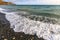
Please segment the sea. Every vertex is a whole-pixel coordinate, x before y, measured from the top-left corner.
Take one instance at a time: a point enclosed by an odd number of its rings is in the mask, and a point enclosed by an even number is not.
[[[60,20],[58,20],[59,22],[59,24],[55,24],[42,22],[40,21],[30,20],[30,19],[20,15],[14,13],[16,13],[16,12],[20,13],[22,12],[20,11],[25,12],[28,14],[33,15],[46,17],[53,18],[60,19],[60,5],[0,5],[0,12],[4,14],[6,14],[5,17],[10,23],[10,28],[13,28],[14,32],[24,32],[26,34],[33,35],[37,35],[38,38],[41,38],[42,37],[47,40],[60,40]],[[54,20],[54,22],[55,22],[55,21]]]
[[[60,5],[0,5],[0,8],[8,9],[12,11],[16,11],[14,12],[19,11],[17,12],[22,11],[26,11],[30,13],[31,14],[36,15],[49,17],[56,18],[60,18]]]

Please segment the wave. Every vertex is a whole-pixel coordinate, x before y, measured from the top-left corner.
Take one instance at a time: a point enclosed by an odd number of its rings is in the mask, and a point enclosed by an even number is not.
[[[1,13],[5,14],[6,19],[10,22],[10,28],[14,28],[12,29],[16,32],[24,32],[26,34],[35,35],[35,33],[38,37],[39,38],[43,37],[44,39],[49,40],[60,40],[60,36],[59,38],[60,34],[60,25],[56,24],[46,23],[40,22],[42,21],[37,21],[31,20],[21,15],[21,13],[19,16],[17,12],[6,12],[2,11],[7,9],[4,9],[0,8],[1,9],[0,12],[3,12]],[[22,12],[23,14],[25,13],[23,12]]]

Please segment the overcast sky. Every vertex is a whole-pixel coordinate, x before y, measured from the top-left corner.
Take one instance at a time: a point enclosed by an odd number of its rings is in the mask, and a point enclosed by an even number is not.
[[[60,5],[60,0],[5,0],[3,1],[11,2],[16,4],[25,5],[25,4],[30,5],[30,4],[33,5]]]

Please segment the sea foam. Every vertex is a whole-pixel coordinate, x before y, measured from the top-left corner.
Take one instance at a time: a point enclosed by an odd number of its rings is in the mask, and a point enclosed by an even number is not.
[[[24,32],[26,34],[35,35],[35,33],[38,37],[38,38],[42,37],[47,40],[60,40],[60,25],[56,24],[45,23],[38,21],[31,20],[27,18],[23,17],[25,16],[18,15],[18,13],[13,12],[9,13],[5,12],[7,14],[5,16],[8,21],[10,22],[10,26],[12,26],[9,28],[14,28],[12,29],[16,32]]]

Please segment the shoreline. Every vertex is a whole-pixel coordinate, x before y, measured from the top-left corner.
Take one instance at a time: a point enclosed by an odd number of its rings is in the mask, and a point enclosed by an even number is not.
[[[34,21],[34,20],[28,19],[31,18],[31,16],[27,16],[27,18],[23,16],[24,13],[24,11],[22,15],[21,14],[19,15],[16,13],[16,14],[8,14],[5,12],[6,14],[3,13],[2,14],[0,13],[0,15],[4,15],[0,17],[4,19],[0,21],[4,21],[2,23],[5,22],[5,24],[4,25],[8,25],[9,24],[9,26],[7,26],[8,27],[5,32],[9,30],[9,27],[11,31],[11,28],[10,27],[12,27],[12,30],[15,30],[12,33],[14,33],[15,34],[17,31],[18,35],[21,35],[18,33],[25,32],[23,33],[26,36],[26,34],[28,35],[29,33],[30,35],[34,35],[35,34],[34,38],[37,34],[39,40],[39,38],[41,38],[41,36],[43,36],[43,39],[47,39],[47,40],[50,40],[50,38],[52,36],[52,38],[51,39],[53,39],[54,40],[54,38],[56,39],[59,39],[59,38],[56,38],[54,36],[60,37],[58,35],[60,35],[59,33],[60,31],[59,31],[60,25],[57,24],[44,23],[44,22],[42,22],[41,21],[39,22],[39,21],[37,21],[36,20]],[[34,17],[39,19],[38,17],[32,16],[33,18],[32,19],[34,19]],[[40,17],[40,18],[44,18],[42,20],[45,20],[45,18],[44,17]],[[47,17],[46,19],[50,20]],[[6,24],[7,23],[7,21],[10,23]],[[8,20],[5,22],[5,20]],[[14,25],[14,28],[12,27]],[[41,35],[40,33],[42,33]],[[5,30],[5,27],[4,27]],[[4,33],[4,30],[3,30]],[[44,32],[47,32],[47,33]],[[44,38],[47,37],[47,38]],[[7,15],[5,16],[5,15]],[[5,18],[5,17],[7,17]],[[30,17],[28,18],[28,17]],[[14,18],[12,19],[12,18]],[[13,20],[13,19],[15,19]],[[16,21],[16,20],[18,20]],[[22,23],[22,25],[21,24]],[[12,24],[12,26],[11,25]],[[24,25],[22,26],[22,25]],[[36,25],[34,26],[34,25]],[[23,28],[21,29],[21,28]],[[52,28],[50,29],[50,28]],[[56,29],[56,28],[58,28]],[[46,34],[44,35],[44,34]],[[3,25],[2,25],[3,26]],[[9,26],[10,26],[10,27]],[[19,28],[20,28],[20,29]],[[41,28],[42,28],[42,29]],[[2,30],[2,29],[1,29]],[[40,29],[41,29],[41,30]],[[24,30],[24,31],[23,30]],[[42,32],[43,32],[43,33]],[[7,35],[7,34],[6,34]],[[9,34],[8,34],[9,35]],[[45,36],[46,35],[46,36]],[[53,36],[52,36],[53,35]]]
[[[14,32],[13,29],[10,28],[10,23],[7,23],[8,22],[7,20],[6,22],[4,21],[4,23],[1,23],[1,22],[3,22],[3,20],[5,20],[6,18],[3,17],[5,16],[4,14],[0,13],[0,40],[5,40],[6,39],[6,40],[13,40],[14,39],[14,40],[45,40],[43,38],[38,38],[36,35],[29,35],[29,34],[26,34],[22,32]],[[1,20],[1,17],[3,20]],[[4,24],[5,23],[5,24]]]

